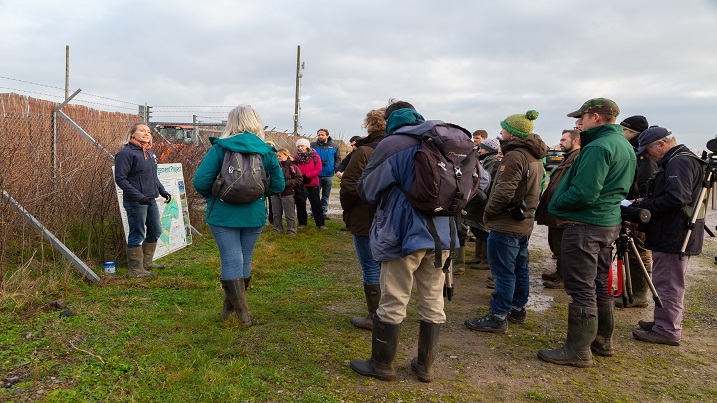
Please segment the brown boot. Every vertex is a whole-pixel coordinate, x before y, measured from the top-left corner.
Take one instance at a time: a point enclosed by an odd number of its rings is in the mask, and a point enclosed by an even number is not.
[[[146,243],[146,242],[142,244],[143,257],[143,261],[144,269],[147,270],[156,269],[161,270],[165,268],[165,265],[156,264],[152,261],[157,247],[157,243]]]
[[[483,259],[483,249],[482,251],[480,240],[476,240],[475,244],[474,253],[474,257],[471,259],[465,261],[465,264],[470,265],[474,265],[480,263]],[[469,268],[474,268],[471,266],[469,266]]]
[[[379,304],[381,295],[380,284],[364,284],[364,291],[366,299],[368,315],[365,317],[355,317],[351,319],[351,323],[356,327],[371,330],[373,329],[373,317]]]
[[[243,277],[238,279],[226,280],[220,280],[225,293],[225,302],[222,314],[222,318],[225,319],[225,311],[227,319],[231,313],[236,313],[242,326],[251,326],[253,317],[249,311],[246,300],[246,291]],[[227,298],[233,308],[233,311],[228,311],[226,302]]]
[[[372,354],[369,360],[350,360],[350,367],[356,372],[362,375],[376,378],[385,381],[393,381],[395,378],[395,370],[392,366],[396,356],[400,331],[400,324],[393,325],[380,321],[376,315],[374,319],[372,334]]]
[[[441,324],[420,321],[418,347],[418,356],[413,358],[411,362],[411,368],[416,374],[420,382],[433,382],[432,365],[434,361],[440,330]]]
[[[156,273],[145,270],[143,266],[143,251],[141,246],[131,248],[127,248],[126,250],[128,266],[128,271],[127,276],[136,278],[153,277],[158,275]]]
[[[456,257],[451,263],[454,276],[455,275],[461,275],[465,274],[465,247],[460,247],[455,249]]]

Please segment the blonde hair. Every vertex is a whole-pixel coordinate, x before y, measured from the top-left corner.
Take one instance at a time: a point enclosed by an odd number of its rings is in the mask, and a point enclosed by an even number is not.
[[[385,130],[386,126],[386,120],[384,116],[386,108],[380,108],[368,112],[363,122],[362,127],[366,129],[369,134],[383,130]]]
[[[265,136],[260,118],[257,112],[248,105],[239,105],[229,112],[225,128],[220,138],[226,138],[238,134],[246,132],[252,133],[258,136],[260,139],[264,140]]]
[[[136,122],[129,128],[123,141],[121,144],[125,145],[128,144],[133,135],[137,130],[137,128],[141,125],[148,126],[146,127],[150,128],[150,134],[151,132],[151,128],[148,123],[144,122]],[[150,139],[150,144],[152,144],[152,139]]]
[[[282,155],[286,157],[288,158],[286,159],[291,159],[290,153],[288,149],[284,148],[282,148],[276,151],[277,153]]]

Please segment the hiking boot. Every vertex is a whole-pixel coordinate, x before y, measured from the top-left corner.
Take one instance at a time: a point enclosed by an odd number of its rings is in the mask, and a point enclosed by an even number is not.
[[[540,276],[543,280],[547,280],[554,281],[558,279],[558,271],[556,270],[555,272],[551,273],[544,273]]]
[[[478,318],[470,319],[465,320],[464,325],[469,329],[477,331],[496,333],[507,333],[507,323],[506,319],[502,319],[496,316],[491,312],[482,317]]]
[[[478,255],[478,251],[480,247],[480,261],[476,264],[468,267],[472,269],[483,270],[489,270],[490,268],[488,261],[487,240],[482,239],[476,242],[476,250],[477,250],[476,254]]]
[[[680,339],[662,335],[652,330],[635,329],[632,333],[635,339],[646,342],[658,344],[663,344],[673,346],[680,346]]]
[[[508,321],[512,323],[519,324],[525,324],[527,319],[527,313],[525,308],[524,308],[520,310],[511,309],[511,311],[507,314],[506,319]]]
[[[564,289],[564,284],[562,280],[563,279],[558,279],[554,280],[547,280],[543,282],[543,286],[546,288],[551,289]]]
[[[486,288],[493,289],[497,288],[495,286],[494,278],[492,276],[488,276],[486,280]]]
[[[628,302],[627,304],[624,304],[622,296],[616,297],[614,302],[614,306],[618,308],[645,308],[649,305],[648,304],[646,299],[640,300],[636,299],[633,294],[633,301],[632,303]]]
[[[655,322],[653,321],[647,321],[639,320],[638,325],[640,329],[645,330],[652,330],[652,329],[654,326]]]

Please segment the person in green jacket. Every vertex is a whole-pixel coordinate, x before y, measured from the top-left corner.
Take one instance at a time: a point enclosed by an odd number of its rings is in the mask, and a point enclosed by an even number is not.
[[[632,147],[624,137],[622,127],[614,123],[620,111],[614,101],[603,98],[595,98],[585,102],[580,109],[566,116],[577,118],[576,127],[582,128],[581,139],[581,151],[559,184],[548,206],[548,213],[566,222],[562,240],[563,279],[566,292],[573,298],[569,306],[567,340],[563,347],[552,350],[539,350],[538,358],[556,364],[583,367],[592,366],[592,351],[603,356],[613,356],[612,337],[614,325],[614,298],[608,294],[608,278],[612,257],[612,245],[619,233],[622,222],[620,204],[626,197],[632,185],[636,164],[636,158]]]
[[[224,132],[219,138],[209,138],[212,146],[196,171],[193,182],[196,191],[205,198],[207,207],[205,220],[209,226],[219,250],[221,263],[221,282],[225,293],[222,319],[226,321],[233,313],[237,315],[242,325],[251,326],[252,316],[247,307],[245,291],[251,278],[251,264],[253,252],[258,239],[267,220],[265,204],[266,197],[276,195],[282,192],[285,186],[284,176],[273,148],[264,142],[264,134],[259,115],[249,105],[240,105],[229,112]],[[221,169],[226,150],[244,153],[255,153],[261,155],[262,163],[271,180],[264,196],[257,200],[249,203],[235,204],[224,202],[212,194],[212,186]]]

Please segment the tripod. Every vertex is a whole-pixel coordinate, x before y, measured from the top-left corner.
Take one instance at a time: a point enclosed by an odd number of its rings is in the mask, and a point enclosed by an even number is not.
[[[633,253],[641,268],[644,278],[652,294],[656,306],[662,308],[663,304],[656,290],[648,272],[640,256],[635,243],[635,239],[642,246],[644,246],[639,238],[636,238],[628,227],[627,222],[623,221],[619,235],[615,242],[616,244],[616,259],[617,263],[618,277],[622,277],[622,283],[618,283],[618,290],[615,296],[622,295],[623,307],[633,303],[634,299],[633,297],[629,258],[629,253]]]

